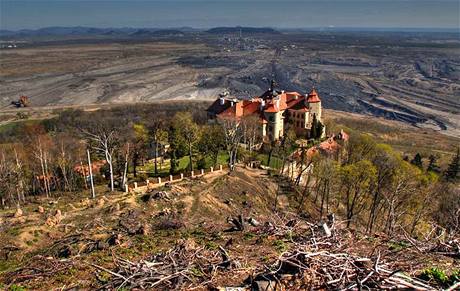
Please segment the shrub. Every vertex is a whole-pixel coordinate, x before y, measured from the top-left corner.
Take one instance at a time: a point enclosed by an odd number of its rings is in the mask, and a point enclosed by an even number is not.
[[[442,286],[448,286],[450,282],[449,278],[444,271],[438,268],[434,267],[423,270],[420,276],[421,279],[428,281],[434,281],[438,284]]]

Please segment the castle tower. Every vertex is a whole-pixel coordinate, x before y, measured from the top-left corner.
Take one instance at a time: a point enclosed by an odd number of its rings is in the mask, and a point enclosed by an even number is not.
[[[310,118],[311,121],[314,113],[315,114],[317,119],[317,120],[322,122],[322,110],[321,101],[318,94],[315,89],[312,89],[310,93],[307,96],[306,100],[306,104],[309,108]]]

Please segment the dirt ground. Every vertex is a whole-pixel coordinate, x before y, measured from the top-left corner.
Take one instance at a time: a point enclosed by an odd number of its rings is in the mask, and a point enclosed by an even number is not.
[[[176,184],[166,186],[145,194],[108,193],[104,188],[97,188],[98,199],[88,200],[88,193],[47,199],[38,198],[22,208],[23,214],[14,218],[15,208],[0,212],[0,288],[23,286],[31,290],[95,289],[104,286],[114,278],[112,274],[94,266],[99,266],[109,270],[114,268],[116,258],[135,261],[172,248],[180,241],[211,251],[223,246],[232,258],[240,263],[240,267],[230,272],[218,272],[204,285],[197,283],[197,290],[209,290],[221,286],[241,286],[244,280],[276,261],[282,252],[294,245],[292,238],[279,234],[267,235],[263,229],[268,223],[275,224],[287,220],[293,212],[299,198],[288,188],[280,193],[277,215],[272,210],[276,192],[278,188],[273,177],[268,176],[265,170],[239,168],[230,175],[226,172],[210,176],[185,180]],[[447,269],[455,267],[455,260],[427,254],[423,256],[412,248],[384,237],[369,237],[353,232],[347,232],[342,250],[356,255],[370,256],[379,251],[386,261],[399,261],[399,267],[410,275],[416,274],[426,267],[437,266]],[[244,231],[227,231],[234,225],[227,221],[239,215],[257,220],[260,226],[247,225]],[[307,210],[309,222],[317,223],[317,214],[313,207]],[[38,207],[43,207],[43,214]]]

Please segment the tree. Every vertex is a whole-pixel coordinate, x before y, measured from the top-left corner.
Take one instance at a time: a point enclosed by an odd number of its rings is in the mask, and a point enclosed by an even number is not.
[[[203,155],[202,159],[207,158],[205,157],[210,157],[213,162],[214,167],[217,163],[218,155],[221,150],[225,149],[225,140],[223,132],[222,127],[218,125],[207,125],[202,128],[200,136],[200,140],[198,143],[198,149]]]
[[[242,139],[242,134],[241,125],[240,121],[232,117],[219,117],[219,123],[223,131],[224,135],[225,142],[225,146],[229,156],[229,165],[230,171],[233,171],[236,162],[238,147]]]
[[[315,204],[319,198],[320,200],[320,218],[322,218],[325,210],[326,213],[329,213],[332,188],[335,183],[337,176],[337,171],[338,167],[337,163],[333,160],[328,158],[320,158],[315,164],[313,171],[313,176],[315,179],[315,193],[316,191]]]
[[[346,146],[346,156],[344,162],[345,164],[349,164],[357,162],[363,159],[371,159],[374,155],[375,150],[376,146],[376,143],[374,139],[368,135],[351,132],[349,141]]]
[[[125,155],[127,150],[131,150],[131,154],[133,167],[133,173],[134,177],[137,177],[137,166],[140,159],[144,159],[146,152],[146,148],[147,142],[149,138],[149,133],[144,124],[138,123],[133,125],[132,129],[134,134],[133,142],[131,147],[127,147],[125,144]]]
[[[105,125],[100,125],[90,131],[86,130],[83,131],[91,147],[97,152],[105,157],[105,161],[106,160],[109,167],[110,179],[110,188],[113,193],[114,190],[114,171],[113,167],[114,163],[114,155],[119,143],[118,142],[118,138],[115,128]]]
[[[242,123],[241,125],[242,129],[243,139],[243,143],[246,145],[249,152],[252,152],[257,145],[261,142],[262,142],[262,132],[259,117],[251,115],[249,116],[243,117],[241,121]]]
[[[318,127],[318,122],[316,116],[316,114],[313,114],[313,117],[311,125],[310,134],[310,138],[312,139],[316,139],[318,135],[318,131],[317,133]]]
[[[433,212],[433,216],[437,223],[442,227],[446,228],[449,233],[454,234],[460,234],[460,189],[457,187],[449,183],[444,183],[441,190],[439,199],[439,203],[437,207]]]
[[[178,162],[177,158],[183,155],[185,142],[184,142],[183,138],[180,134],[178,129],[174,124],[170,126],[168,134],[168,141],[170,145],[169,155],[170,157],[170,174],[174,174],[177,172]]]
[[[82,152],[82,146],[76,138],[69,133],[65,132],[66,133],[57,133],[54,138],[55,145],[53,155],[55,157],[56,175],[55,174],[57,186],[64,191],[72,191],[76,189],[80,181],[80,177],[76,173],[74,169],[74,165],[83,158],[80,153]]]
[[[164,122],[165,117],[163,116],[158,117],[160,118],[156,118],[152,120],[151,120],[147,127],[148,127],[149,132],[150,142],[153,147],[154,159],[154,174],[158,176],[158,163],[159,147],[160,147],[162,143],[166,142],[168,139],[168,133],[165,129],[165,120]]]
[[[420,169],[423,169],[423,165],[422,156],[418,153],[416,153],[416,154],[413,159],[412,159],[410,163],[414,165]]]
[[[379,209],[383,199],[383,192],[387,189],[396,173],[396,169],[401,161],[399,159],[398,155],[394,152],[390,146],[380,144],[376,146],[373,159],[372,160],[373,165],[376,167],[376,175],[375,186],[372,192],[372,199],[367,226],[367,232],[372,234],[374,227],[375,223],[378,216]]]
[[[345,200],[347,223],[347,227],[350,227],[353,218],[363,210],[366,206],[367,194],[369,193],[371,185],[373,185],[375,181],[377,171],[374,165],[368,160],[362,160],[355,163],[343,166],[340,170],[340,174],[342,182],[342,189],[344,189],[345,194],[344,198]]]
[[[49,197],[51,189],[51,178],[50,169],[49,165],[51,164],[51,150],[53,145],[50,137],[46,134],[42,133],[38,133],[38,134],[32,137],[30,141],[31,144],[32,154],[39,163],[41,171],[41,176],[37,177],[40,184],[43,180],[43,187],[47,198]]]
[[[281,140],[281,142],[279,150],[279,155],[281,155],[282,159],[282,165],[280,171],[281,176],[284,172],[284,171],[286,164],[287,157],[288,157],[290,153],[292,148],[295,144],[295,142],[297,138],[295,131],[292,129],[288,129],[285,133]]]
[[[450,182],[458,180],[460,177],[459,178],[460,168],[460,146],[459,148],[458,146],[456,155],[453,157],[446,170],[444,174],[445,179]]]
[[[401,161],[396,168],[396,172],[388,188],[389,189],[382,194],[385,202],[385,231],[391,235],[394,231],[397,223],[404,215],[408,214],[410,207],[408,206],[412,203],[411,199],[419,199],[419,197],[414,197],[413,193],[416,193],[420,183],[419,177],[420,179],[421,170],[417,167],[415,167],[409,163]]]
[[[183,139],[186,144],[188,150],[189,160],[189,167],[190,171],[193,171],[193,149],[194,145],[198,142],[199,134],[199,130],[198,125],[194,122],[192,114],[188,112],[180,112],[175,115],[173,124],[183,138]]]
[[[316,131],[317,133],[317,137],[316,137],[317,139],[321,138],[323,133],[324,127],[324,126],[321,121],[318,121],[317,123],[317,127]]]
[[[14,185],[14,176],[12,175],[14,167],[13,162],[8,158],[8,154],[4,150],[0,148],[0,186],[1,184],[0,191],[0,196],[2,207],[5,207],[6,202],[9,200],[13,201],[14,197],[13,195],[14,191],[12,185]],[[20,197],[18,197],[16,204],[19,205]]]
[[[440,173],[440,168],[437,163],[437,157],[433,155],[430,155],[429,158],[429,163],[427,169],[428,172]]]

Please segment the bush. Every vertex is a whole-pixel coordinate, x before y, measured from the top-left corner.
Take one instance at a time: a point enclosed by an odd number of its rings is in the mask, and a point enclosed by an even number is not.
[[[184,222],[180,219],[172,216],[167,216],[161,219],[160,219],[156,225],[156,229],[160,230],[177,229],[183,228],[185,226]]]
[[[439,285],[443,287],[448,287],[460,281],[460,270],[456,270],[452,272],[448,277],[447,273],[441,269],[434,267],[423,270],[419,277],[424,280],[427,281],[434,281]]]

